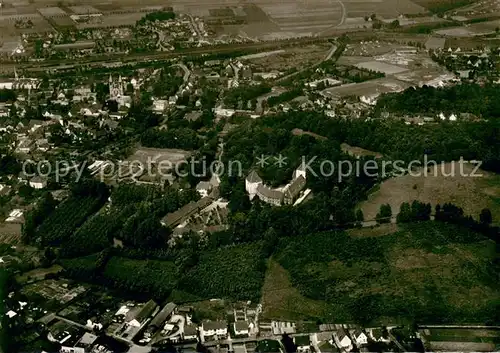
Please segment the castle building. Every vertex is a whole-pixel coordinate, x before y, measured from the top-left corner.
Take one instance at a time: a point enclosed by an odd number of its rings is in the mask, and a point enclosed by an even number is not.
[[[255,170],[252,170],[245,180],[245,187],[251,201],[256,196],[261,200],[269,204],[277,206],[294,204],[293,203],[299,196],[306,184],[306,172],[304,166],[301,166],[294,171],[292,180],[285,186],[281,188],[271,188],[265,185],[260,177]]]

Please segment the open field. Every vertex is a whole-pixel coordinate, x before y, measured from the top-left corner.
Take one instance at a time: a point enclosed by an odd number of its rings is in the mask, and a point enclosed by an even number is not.
[[[327,43],[317,43],[308,45],[289,48],[283,50],[271,52],[274,55],[261,56],[257,54],[238,59],[244,59],[251,64],[261,68],[260,71],[265,72],[280,71],[284,71],[291,68],[299,68],[312,65],[323,59],[332,47]]]
[[[400,230],[397,224],[393,223],[387,223],[379,225],[372,227],[368,227],[356,229],[357,228],[350,229],[346,231],[351,237],[356,238],[377,237],[392,234]]]
[[[431,328],[419,330],[425,341],[429,349],[443,351],[462,351],[489,352],[494,350],[495,346],[500,343],[500,330],[491,329],[451,328]]]
[[[395,79],[387,78],[380,78],[382,79],[377,79],[360,83],[352,83],[343,85],[336,87],[328,88],[322,91],[322,94],[333,96],[345,97],[348,96],[359,96],[377,94],[387,93],[392,92],[398,92],[402,91],[410,86],[410,85],[404,82]]]
[[[374,237],[351,237],[344,233],[324,233],[289,239],[280,244],[280,250],[275,258],[289,273],[296,288],[307,297],[325,301],[327,318],[339,322],[361,321],[367,324],[403,324],[415,320],[421,323],[483,324],[494,320],[500,296],[500,290],[492,262],[496,257],[495,243],[465,228],[430,221],[405,225],[396,232],[389,231],[389,235]],[[282,305],[276,300],[278,309]]]
[[[371,156],[377,158],[381,158],[384,156],[380,153],[372,151],[356,146],[352,146],[346,143],[341,143],[341,148],[342,152],[356,157],[364,157]]]
[[[409,0],[379,0],[375,1],[363,0],[313,0],[307,1],[285,0],[276,3],[265,0],[254,0],[243,5],[239,0],[210,0],[201,2],[193,0],[176,0],[165,2],[158,0],[147,0],[143,2],[128,0],[116,0],[103,3],[97,0],[90,0],[79,2],[75,0],[60,1],[54,0],[37,0],[21,2],[13,0],[6,0],[2,12],[11,15],[19,15],[25,13],[39,14],[40,9],[43,17],[57,21],[64,21],[70,14],[103,12],[103,21],[90,25],[95,27],[101,25],[117,26],[133,24],[142,11],[150,11],[153,7],[172,6],[175,12],[186,13],[208,19],[221,17],[226,18],[243,19],[245,23],[235,27],[231,25],[226,26],[227,32],[239,33],[250,37],[266,39],[315,35],[336,28],[344,29],[359,28],[365,26],[363,17],[374,13],[383,18],[395,18],[401,14],[414,14],[424,12],[424,8]]]
[[[407,69],[406,68],[377,61],[366,61],[368,62],[363,62],[356,65],[356,67],[384,73],[384,74],[389,75],[395,74],[407,71]]]
[[[447,177],[443,175],[451,172],[452,164],[445,164],[444,167],[438,166],[436,175],[431,166],[427,178],[422,171],[421,176],[407,175],[390,179],[383,182],[378,190],[369,196],[367,201],[362,202],[360,206],[367,220],[375,219],[381,205],[386,203],[390,204],[394,215],[398,213],[400,206],[403,202],[411,202],[415,200],[431,204],[433,206],[450,202],[464,209],[465,214],[472,215],[476,219],[483,208],[490,208],[495,223],[500,223],[500,176],[482,171],[483,177],[469,177],[460,175],[458,163],[456,167],[456,177]],[[466,165],[464,167],[465,174],[471,174],[472,168]]]
[[[191,152],[183,150],[177,149],[160,149],[141,147],[132,154],[127,160],[130,162],[141,162],[145,167],[150,163],[159,163],[163,161],[168,161],[174,165],[184,160],[187,160],[191,154]]]
[[[312,300],[305,297],[300,293],[298,289],[293,287],[288,272],[278,263],[271,258],[268,262],[268,267],[262,291],[262,295],[261,302],[263,306],[263,311],[262,318],[267,319],[292,320],[305,320],[313,318],[320,318],[325,317],[327,306],[325,302]]]

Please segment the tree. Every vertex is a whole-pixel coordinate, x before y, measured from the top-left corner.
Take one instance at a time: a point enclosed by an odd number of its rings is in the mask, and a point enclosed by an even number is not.
[[[392,215],[392,210],[390,205],[388,204],[383,204],[385,205],[381,205],[380,208],[379,212],[376,216],[376,219],[378,223],[390,223]]]
[[[401,204],[399,214],[398,212],[397,219],[397,223],[407,223],[411,221],[412,216],[411,209],[409,203],[405,202]]]
[[[480,214],[480,220],[481,224],[490,226],[489,225],[492,223],[493,220],[491,211],[487,208],[486,208],[482,210]]]
[[[273,227],[270,227],[264,234],[263,238],[264,238],[263,252],[265,253],[265,256],[270,256],[275,250],[278,244],[279,238],[277,233]]]
[[[360,209],[359,208],[356,212],[356,221],[359,222],[363,222],[364,220],[364,215],[362,210]]]

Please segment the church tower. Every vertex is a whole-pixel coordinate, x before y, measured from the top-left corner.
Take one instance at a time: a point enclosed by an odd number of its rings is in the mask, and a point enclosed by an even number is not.
[[[110,99],[112,100],[116,100],[124,95],[123,84],[121,78],[121,74],[118,81],[119,82],[114,82],[114,81],[111,75],[109,77],[109,91]]]

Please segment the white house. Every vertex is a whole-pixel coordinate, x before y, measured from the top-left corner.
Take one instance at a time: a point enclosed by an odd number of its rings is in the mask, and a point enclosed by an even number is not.
[[[47,185],[47,180],[38,176],[34,176],[29,182],[30,187],[34,188],[35,189],[42,189],[46,187]]]
[[[357,329],[352,332],[352,337],[355,341],[356,345],[359,346],[364,345],[368,343],[368,337],[362,330],[358,329]]]
[[[353,348],[351,339],[349,337],[343,328],[340,328],[336,333],[334,336],[335,340],[335,343],[342,349],[349,351]]]
[[[247,322],[245,321],[238,321],[233,324],[234,328],[235,335],[238,336],[248,336],[249,332],[249,326]]]
[[[203,322],[201,328],[201,332],[206,341],[207,338],[217,337],[217,339],[222,337],[226,337],[228,332],[227,327],[227,322],[225,321],[205,321],[207,322]]]
[[[214,110],[215,115],[219,117],[230,117],[236,113],[237,112],[233,109],[228,109],[220,107],[215,107]]]
[[[360,101],[366,104],[370,105],[374,105],[377,103],[378,97],[381,95],[378,93],[373,93],[375,94],[359,96]]]

